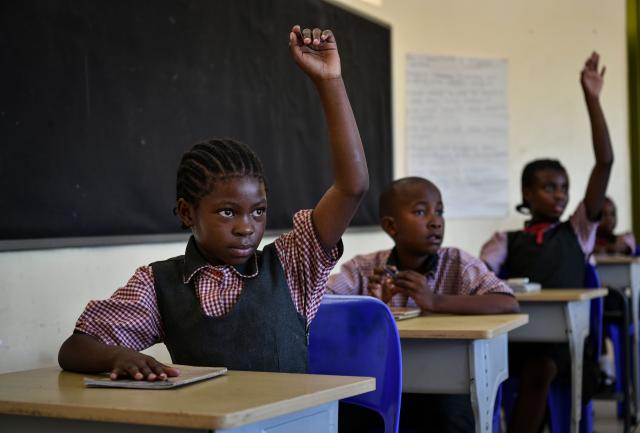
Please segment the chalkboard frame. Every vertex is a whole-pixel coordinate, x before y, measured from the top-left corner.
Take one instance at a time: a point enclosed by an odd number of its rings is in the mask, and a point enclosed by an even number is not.
[[[387,33],[386,46],[377,48],[384,54],[386,61],[385,70],[381,75],[386,78],[381,86],[383,97],[377,96],[387,105],[378,109],[384,112],[384,127],[374,133],[380,132],[381,137],[380,142],[372,144],[372,140],[367,138],[372,135],[370,131],[365,131],[366,127],[371,129],[365,113],[360,108],[368,109],[367,104],[362,102],[361,90],[356,87],[363,79],[362,70],[366,71],[366,66],[362,67],[362,57],[355,62],[343,59],[343,73],[352,102],[361,130],[369,163],[372,183],[372,188],[365,200],[363,206],[367,213],[365,218],[356,217],[355,226],[362,227],[371,227],[377,223],[377,196],[384,185],[392,179],[392,169],[393,165],[391,136],[391,29],[387,25],[359,14],[354,14],[352,9],[338,6],[334,3],[317,0],[289,0],[303,5],[303,16],[307,13],[317,17],[319,26],[324,26],[324,22],[332,21],[337,9],[339,13],[350,14],[354,20],[364,20],[380,28]],[[64,230],[59,236],[26,236],[14,238],[7,236],[0,236],[0,250],[13,250],[55,248],[79,246],[114,245],[165,242],[178,242],[187,238],[188,232],[179,232],[177,223],[175,232],[131,233],[100,235],[85,234],[78,236],[65,236]],[[62,0],[49,2],[45,5],[35,0],[31,2],[21,2],[19,8],[21,13],[39,11],[35,16],[41,17],[61,12],[55,8],[71,10],[74,17],[71,21],[66,17],[64,32],[73,32],[87,31],[87,23],[82,20],[83,14],[87,11],[77,10],[84,3],[70,0]],[[292,62],[288,59],[292,74],[291,78],[286,77],[284,81],[296,81],[299,94],[303,94],[308,100],[316,100],[315,106],[311,106],[310,111],[319,111],[319,104],[313,88],[306,78],[293,66]],[[333,28],[338,36],[338,41],[342,57],[345,53],[363,51],[358,45],[358,35],[366,40],[367,35],[359,35],[349,34],[350,28]],[[12,117],[11,97],[7,105],[3,106],[1,110],[2,114],[0,118],[0,138],[9,130],[9,126],[13,127],[13,123],[19,116]],[[284,0],[278,2],[251,0],[245,0],[245,4],[251,4],[256,10],[251,13],[259,15],[264,14],[267,6],[274,7],[286,3]],[[10,153],[0,151],[0,173],[0,182],[2,178],[2,172],[13,167],[16,161],[11,161]],[[7,41],[12,38],[3,38],[5,42],[0,42],[0,52],[4,53],[4,61],[16,59],[11,57],[16,55],[16,47],[7,46]],[[280,173],[276,170],[265,165],[269,186],[273,188],[272,179]],[[15,14],[6,14],[11,5],[5,3],[0,8],[0,15],[4,16],[6,20],[16,18]],[[317,200],[328,184],[326,177],[319,180],[325,184],[314,193],[313,200]],[[279,227],[272,228],[267,231],[267,236],[281,232],[287,228],[281,223]],[[175,2],[183,4],[190,3],[194,4],[201,0],[164,0],[165,3]],[[84,63],[85,71],[92,68],[92,56],[85,56]],[[29,90],[17,85],[18,97],[14,101],[27,94]],[[131,25],[136,25],[136,19],[140,19],[140,13],[138,16],[130,17]],[[285,51],[285,56],[289,56],[286,50],[286,42],[280,48],[280,55]],[[0,30],[10,32],[21,25],[15,23],[7,30]],[[271,80],[268,76],[256,84],[262,84]],[[325,165],[330,153],[325,149],[324,156]],[[24,191],[28,191],[28,187],[24,188],[18,184],[17,190],[23,189],[22,193],[24,197]],[[279,216],[280,221],[290,217],[293,213],[289,212],[285,217]],[[128,0],[116,2],[120,6],[128,4]],[[265,155],[260,155],[265,149],[256,149],[261,158]],[[17,75],[24,74],[24,69],[13,73]],[[352,70],[360,68],[360,76]],[[84,185],[76,184],[77,189],[81,190]],[[17,64],[24,66],[18,62],[4,63],[7,64]],[[27,102],[37,102],[34,97]],[[17,174],[21,173],[14,170],[14,180]],[[47,9],[46,13],[42,15],[42,9]],[[145,140],[141,140],[141,146],[145,145]],[[244,15],[241,19],[251,19]],[[89,106],[89,102],[84,100],[85,105]],[[22,27],[31,27],[26,25],[22,22]],[[364,116],[365,122],[358,118]],[[372,166],[381,168],[372,170]],[[300,207],[309,207],[309,203]],[[100,27],[95,22],[91,25]],[[5,24],[2,20],[0,17],[0,24]],[[73,97],[81,99],[82,95]],[[282,33],[286,36],[286,28]],[[41,126],[45,123],[41,122],[37,126]],[[193,144],[195,140],[185,144]],[[322,138],[324,131],[319,134]],[[225,2],[212,2],[216,4]],[[251,140],[246,140],[251,145]],[[82,79],[82,73],[78,76]],[[311,133],[317,133],[315,129]],[[325,128],[322,123],[321,129]],[[7,87],[12,84],[8,82]],[[95,33],[95,28],[91,29]],[[71,182],[71,187],[75,186]],[[24,119],[18,119],[19,122]],[[270,205],[272,200],[270,196]]]

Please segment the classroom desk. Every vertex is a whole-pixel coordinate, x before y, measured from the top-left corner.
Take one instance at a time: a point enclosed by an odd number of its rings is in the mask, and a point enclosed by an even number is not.
[[[508,376],[507,333],[527,323],[528,317],[522,314],[472,316],[430,314],[397,322],[402,348],[403,392],[421,393],[470,394],[476,425],[476,432],[488,433],[492,431],[493,408],[498,387]]]
[[[636,422],[640,417],[640,381],[639,336],[640,280],[640,257],[609,255],[599,255],[595,257],[597,264],[597,270],[602,284],[610,289],[619,291],[629,299],[631,303],[631,319],[633,326],[633,343],[631,348],[631,362],[633,370],[634,383],[632,388],[633,392],[633,409],[632,413]]]
[[[3,433],[33,431],[60,432],[164,432],[184,432],[207,431],[243,433],[274,432],[325,432],[337,433],[337,400],[375,390],[375,378],[234,371],[214,379],[171,390],[145,390],[84,388],[82,381],[85,375],[61,371],[56,367],[0,375],[0,426]]]
[[[568,342],[571,358],[572,414],[571,433],[577,433],[581,417],[582,377],[582,366],[585,338],[589,335],[590,301],[595,298],[604,297],[607,293],[607,289],[548,289],[537,292],[525,293],[517,293],[516,297],[520,304],[521,312],[529,315],[529,324],[515,330],[509,334],[509,340],[516,342]]]

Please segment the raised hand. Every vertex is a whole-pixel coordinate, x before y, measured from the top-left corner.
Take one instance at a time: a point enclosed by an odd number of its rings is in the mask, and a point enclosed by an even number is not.
[[[590,57],[586,61],[581,73],[581,84],[586,98],[593,99],[599,98],[603,85],[603,78],[607,67],[603,67],[601,71],[598,70],[599,56],[596,52],[593,52]]]
[[[297,24],[291,29],[289,44],[292,55],[297,65],[314,81],[341,78],[341,72],[340,61],[336,42],[331,30],[322,30],[318,28],[311,29],[307,28],[303,29]]]

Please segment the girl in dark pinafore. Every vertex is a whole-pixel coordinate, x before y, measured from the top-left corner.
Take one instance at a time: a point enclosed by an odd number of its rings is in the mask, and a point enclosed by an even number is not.
[[[264,233],[268,211],[265,182],[260,161],[247,146],[232,140],[212,140],[196,145],[181,158],[177,178],[177,212],[183,226],[192,231],[185,255],[138,268],[132,278],[108,300],[90,302],[77,322],[74,334],[63,343],[59,353],[59,363],[63,369],[81,372],[110,372],[112,380],[122,377],[153,381],[179,375],[179,371],[138,352],[158,342],[166,343],[174,363],[197,365],[222,366],[238,370],[305,372],[307,368],[307,334],[309,325],[316,313],[330,272],[341,254],[340,238],[351,220],[368,185],[368,173],[361,141],[342,79],[337,45],[331,30],[303,29],[295,25],[288,36],[292,58],[313,82],[319,94],[327,121],[335,181],[312,210],[301,210],[293,218],[293,230],[280,236],[261,251],[257,250]],[[302,112],[299,116],[322,116],[321,112]]]
[[[533,161],[525,166],[522,176],[522,190],[523,202],[516,208],[520,211],[527,211],[531,218],[526,222],[523,230],[497,233],[482,247],[481,258],[496,273],[506,270],[510,277],[526,277],[541,284],[543,288],[578,288],[584,286],[586,263],[594,247],[596,230],[605,199],[605,195],[613,162],[613,153],[606,123],[599,99],[603,83],[604,70],[598,71],[599,56],[594,52],[587,60],[581,74],[581,82],[591,125],[595,164],[592,170],[584,197],[568,221],[559,221],[568,203],[569,180],[565,169],[558,161],[546,159]],[[507,432],[512,433],[538,432],[544,417],[549,386],[554,379],[566,380],[570,378],[569,364],[570,360],[567,344],[527,344],[510,344],[510,373],[521,376],[521,385]],[[588,395],[588,387],[585,382],[583,395]]]

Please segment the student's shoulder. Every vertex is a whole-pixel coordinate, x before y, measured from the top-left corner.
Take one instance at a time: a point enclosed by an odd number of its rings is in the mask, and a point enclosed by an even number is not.
[[[492,235],[485,241],[484,246],[488,246],[496,244],[506,244],[510,235],[523,231],[520,229],[514,229],[512,230],[502,230],[494,231]]]
[[[450,269],[455,267],[459,272],[463,273],[470,272],[474,274],[483,274],[491,272],[491,270],[483,260],[459,248],[451,247],[447,247],[445,248],[441,248],[442,254],[440,259],[442,263],[446,263],[446,267]]]
[[[467,252],[459,248],[455,247],[441,247],[438,251],[440,261],[455,262],[462,265],[470,264],[478,262],[482,263],[478,258]]]
[[[136,268],[132,276],[132,278],[137,278],[142,279],[153,278],[153,266],[152,268],[153,263],[146,265],[142,265]]]

